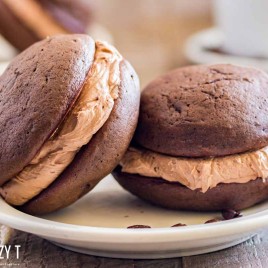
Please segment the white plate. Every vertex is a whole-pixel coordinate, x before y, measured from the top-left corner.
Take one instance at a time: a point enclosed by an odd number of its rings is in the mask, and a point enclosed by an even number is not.
[[[268,72],[268,59],[259,59],[250,57],[246,57],[230,55],[221,53],[214,52],[213,49],[217,49],[221,47],[222,43],[223,43],[224,37],[222,33],[219,29],[215,28],[211,28],[204,30],[197,33],[192,36],[187,40],[184,48],[184,52],[186,57],[190,62],[198,64],[206,64],[229,63],[234,64],[254,67],[262,69]]]
[[[42,218],[27,215],[13,208],[0,199],[0,222],[16,229],[35,234],[49,240],[58,245],[71,250],[99,256],[123,258],[163,258],[192,255],[215,251],[235,245],[249,238],[259,229],[268,225],[268,202],[261,204],[243,212],[244,216],[233,220],[209,224],[202,224],[206,221],[221,215],[213,213],[200,213],[172,211],[151,206],[126,192],[109,176],[100,183],[92,192],[70,207]],[[152,229],[129,229],[125,227],[137,224],[151,225]],[[176,223],[184,223],[189,225],[185,227],[169,228]]]

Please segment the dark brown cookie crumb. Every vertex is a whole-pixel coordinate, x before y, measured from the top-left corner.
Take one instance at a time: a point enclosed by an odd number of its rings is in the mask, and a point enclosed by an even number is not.
[[[222,217],[223,215],[224,220],[228,220],[240,217],[242,217],[241,213],[238,211],[237,211],[230,209],[226,209],[228,210],[223,210],[222,213]]]
[[[178,223],[178,224],[173,225],[170,227],[180,227],[187,226],[187,225],[182,223]]]
[[[150,226],[146,225],[131,225],[133,226],[128,226],[127,229],[139,229],[148,228],[152,228]]]
[[[221,219],[213,219],[206,221],[205,224],[214,223],[222,221]]]

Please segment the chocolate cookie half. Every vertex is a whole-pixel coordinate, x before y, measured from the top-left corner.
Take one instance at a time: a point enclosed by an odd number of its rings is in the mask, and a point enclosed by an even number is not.
[[[251,206],[268,198],[268,105],[267,101],[268,87],[268,75],[260,70],[230,65],[190,66],[175,70],[155,80],[146,87],[141,96],[141,107],[139,121],[132,146],[128,150],[114,174],[116,178],[123,187],[140,197],[151,202],[165,207],[177,209],[202,210],[241,209]]]
[[[204,193],[197,189],[196,190],[192,190],[177,182],[169,182],[159,178],[147,177],[135,174],[121,172],[121,168],[119,167],[114,170],[113,174],[116,179],[121,185],[124,188],[128,190],[133,194],[151,203],[167,208],[174,209],[198,211],[214,211],[227,209],[242,210],[260,202],[268,198],[268,188],[267,183],[263,183],[263,179],[258,179],[250,181],[247,183],[238,183],[220,184]]]
[[[58,35],[37,43],[32,46],[15,58],[0,79],[1,105],[1,147],[0,164],[1,170],[0,179],[1,185],[0,192],[3,198],[10,204],[18,207],[22,210],[32,214],[43,214],[65,207],[74,202],[89,191],[116,166],[127,149],[135,129],[138,117],[139,103],[139,83],[136,73],[130,65],[115,48],[106,43],[93,41],[88,35]]]
[[[22,0],[18,1],[8,0],[0,0],[0,33],[15,47],[19,50],[23,50],[34,43],[47,37],[57,34],[80,33],[86,33],[87,29],[91,22],[92,18],[92,4],[90,4],[80,0],[76,1],[66,0]]]

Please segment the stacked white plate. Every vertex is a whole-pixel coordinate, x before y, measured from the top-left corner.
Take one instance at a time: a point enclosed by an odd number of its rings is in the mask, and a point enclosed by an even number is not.
[[[191,36],[186,42],[184,49],[185,55],[188,60],[193,63],[198,64],[208,64],[227,63],[253,67],[259,68],[268,71],[268,59],[263,58],[259,58],[245,57],[225,54],[217,51],[217,49],[220,49],[224,41],[224,37],[222,33],[219,29],[215,28],[210,28],[199,32]]]

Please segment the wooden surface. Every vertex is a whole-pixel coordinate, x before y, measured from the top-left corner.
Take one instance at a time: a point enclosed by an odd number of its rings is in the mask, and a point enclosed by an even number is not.
[[[159,260],[135,260],[111,259],[85,255],[72,252],[60,248],[42,239],[32,235],[20,232],[14,232],[8,244],[11,245],[21,245],[20,254],[20,260],[18,261],[15,254],[11,254],[10,260],[0,260],[0,267],[12,267],[33,268],[37,267],[48,268],[59,268],[63,267],[78,268],[82,267],[99,268],[125,268],[129,267],[136,268],[178,268],[182,267],[187,268],[238,268],[236,267],[249,268],[268,267],[268,231],[263,231],[243,244],[218,252],[197,256],[178,258]]]
[[[199,30],[211,26],[211,19],[208,13],[208,7],[209,1],[191,0],[167,0],[163,1],[147,0],[98,0],[100,10],[98,14],[99,21],[109,29],[114,37],[116,45],[120,51],[134,66],[140,76],[142,87],[156,76],[170,69],[183,65],[187,63],[183,55],[183,46],[187,37]],[[187,267],[191,268],[230,267],[268,267],[268,231],[261,232],[252,239],[238,246],[219,252],[198,256],[161,260],[124,260],[103,258],[74,253],[57,247],[46,241],[35,236],[1,227],[0,232],[1,244],[6,243],[10,245],[21,245],[21,257],[18,262],[13,254],[9,260],[0,259],[0,267],[27,267],[31,268],[40,267],[69,267],[73,268],[80,267],[97,267],[106,268],[113,267],[117,268],[124,267],[172,268]]]

